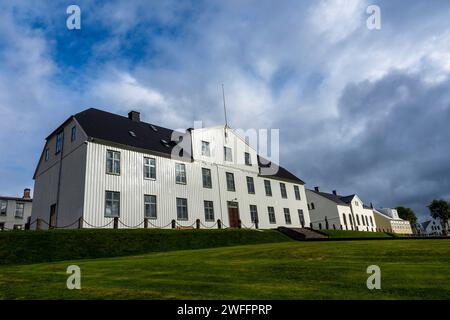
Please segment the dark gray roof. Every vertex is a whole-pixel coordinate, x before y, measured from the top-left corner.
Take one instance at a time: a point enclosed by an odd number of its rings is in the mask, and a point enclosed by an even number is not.
[[[261,177],[278,179],[285,180],[298,183],[304,185],[304,181],[303,181],[293,174],[284,168],[276,164],[274,164],[274,169],[277,169],[277,172],[274,174],[260,174]],[[258,155],[258,164],[259,168],[270,167],[271,163],[264,158]],[[262,159],[264,163],[261,162]]]
[[[426,229],[431,222],[431,220],[427,221],[426,221],[422,223],[423,228]]]
[[[11,200],[21,202],[32,202],[32,199],[26,199],[19,197],[2,196],[0,194],[0,200]]]
[[[93,108],[90,108],[73,116],[81,126],[87,135],[94,140],[105,141],[126,146],[152,151],[163,155],[170,156],[173,148],[177,143],[172,141],[172,135],[175,131],[170,129],[140,121],[133,121],[126,117]],[[261,175],[264,177],[284,180],[304,184],[304,182],[286,169],[278,165],[277,173],[270,175]],[[189,134],[184,134],[176,131],[176,136],[188,136]],[[258,155],[258,164],[261,168],[262,166]],[[130,130],[135,133],[135,138],[130,134]],[[169,145],[162,142],[169,141]],[[58,131],[57,128],[52,134]]]
[[[330,200],[340,205],[349,205],[350,202],[354,195],[350,196],[346,196],[344,197],[330,193],[327,193],[314,190],[308,190],[312,192],[313,192]],[[351,197],[348,201],[346,199],[350,197]]]

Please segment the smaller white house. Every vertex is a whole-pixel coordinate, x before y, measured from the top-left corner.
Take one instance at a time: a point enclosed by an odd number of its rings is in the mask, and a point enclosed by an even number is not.
[[[315,229],[330,229],[351,230],[375,232],[377,228],[372,209],[364,204],[362,200],[355,194],[344,196],[338,195],[335,190],[331,193],[321,192],[317,186],[314,190],[306,189],[306,194],[311,221],[310,226]]]
[[[443,228],[440,219],[429,218],[429,219],[421,223],[417,226],[418,229],[421,234],[438,236],[443,234]]]
[[[383,232],[391,232],[401,234],[411,234],[413,233],[410,222],[406,220],[401,219],[398,214],[397,210],[392,208],[382,208],[380,209],[373,209],[373,212],[378,231]]]
[[[19,230],[24,229],[26,224],[28,223],[31,216],[32,208],[32,200],[30,194],[31,190],[27,188],[24,191],[23,198],[17,197],[0,196],[0,231],[7,230]]]

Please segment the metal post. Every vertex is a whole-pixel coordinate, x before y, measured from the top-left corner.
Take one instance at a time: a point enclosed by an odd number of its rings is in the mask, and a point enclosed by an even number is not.
[[[196,229],[200,229],[200,219],[197,219],[196,222]]]
[[[172,229],[175,229],[176,227],[176,221],[174,220],[173,219],[171,223]]]
[[[118,217],[114,217],[114,229],[118,229],[118,220],[119,218]]]
[[[82,229],[83,227],[83,217],[80,217],[78,220],[78,229]]]
[[[148,227],[148,218],[144,218],[144,228],[147,229]]]
[[[217,220],[218,228],[218,229],[222,229],[222,223],[220,219]]]

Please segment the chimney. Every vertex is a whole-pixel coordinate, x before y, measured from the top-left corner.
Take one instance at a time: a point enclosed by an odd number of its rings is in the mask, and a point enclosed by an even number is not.
[[[136,122],[140,122],[140,113],[136,111],[130,111],[128,114],[128,118],[133,121]]]
[[[314,187],[314,188],[316,192],[320,192],[319,187],[320,186],[318,186]]]
[[[32,191],[28,188],[25,188],[24,191],[23,195],[23,199],[31,199],[30,192]]]
[[[335,190],[333,190],[332,193],[337,196],[337,191]]]
[[[372,202],[370,202],[370,206],[373,210],[374,207]]]

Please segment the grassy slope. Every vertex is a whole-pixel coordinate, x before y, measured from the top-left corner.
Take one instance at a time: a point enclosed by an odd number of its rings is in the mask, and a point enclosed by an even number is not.
[[[276,231],[270,230],[259,231],[251,230],[163,230],[159,229],[117,230],[110,229],[102,230],[85,230],[24,231],[0,232],[0,264],[33,263],[74,259],[96,258],[122,256],[174,250],[193,249],[230,246],[237,245],[293,241],[286,236]]]
[[[0,298],[63,299],[259,299],[393,299],[405,298],[418,299],[450,298],[450,242],[446,240],[405,240],[401,241],[293,242],[253,245],[221,248],[153,253],[139,256],[90,260],[69,261],[31,265],[9,266],[0,266]],[[65,289],[66,267],[71,264],[80,265],[82,272],[82,290],[72,291]],[[382,290],[369,291],[366,286],[366,267],[372,264],[380,265],[382,274],[381,281]]]
[[[342,230],[320,230],[320,232],[327,234],[331,238],[392,238],[392,235],[388,233],[382,232],[368,232],[362,231]]]

